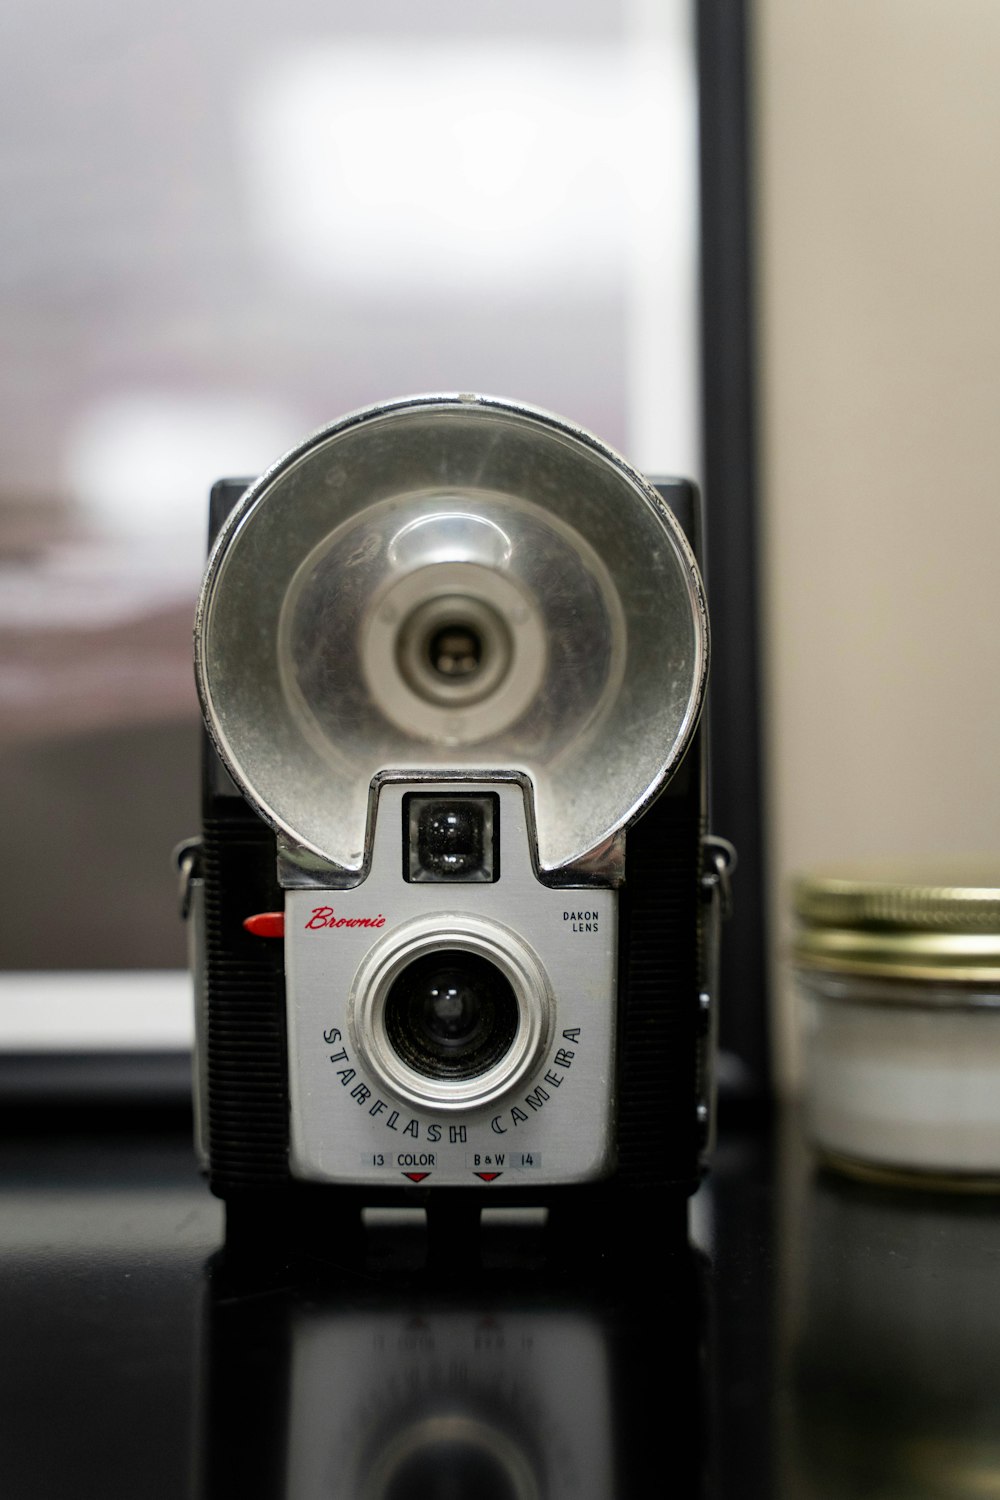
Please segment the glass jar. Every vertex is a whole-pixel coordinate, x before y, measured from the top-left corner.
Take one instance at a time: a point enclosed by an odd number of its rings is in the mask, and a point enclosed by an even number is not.
[[[807,1130],[815,1146],[831,1164],[855,1175],[953,1190],[1000,1191],[1000,867],[906,868],[808,875],[795,882],[794,903],[799,925],[792,955],[804,1011]]]

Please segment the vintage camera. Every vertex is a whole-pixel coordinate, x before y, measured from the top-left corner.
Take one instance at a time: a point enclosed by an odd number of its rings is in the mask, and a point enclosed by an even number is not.
[[[231,1203],[331,1187],[343,1204],[539,1205],[694,1187],[711,1136],[714,960],[724,856],[706,835],[704,708],[709,627],[701,578],[698,494],[687,482],[649,483],[594,437],[538,409],[464,393],[403,399],[358,412],[313,435],[254,482],[224,481],[212,492],[213,544],[195,623],[196,674],[206,727],[203,841],[186,855],[197,999],[198,1136],[213,1190]]]

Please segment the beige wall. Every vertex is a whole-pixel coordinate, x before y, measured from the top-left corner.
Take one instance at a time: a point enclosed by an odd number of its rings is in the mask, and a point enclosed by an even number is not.
[[[763,448],[765,634],[767,651],[772,877],[777,911],[785,908],[788,872],[820,863],[896,853],[1000,852],[998,639],[1000,628],[1000,4],[995,0],[758,0],[756,19]],[[779,1063],[785,1079],[795,1076],[796,1052],[786,989],[779,985]]]

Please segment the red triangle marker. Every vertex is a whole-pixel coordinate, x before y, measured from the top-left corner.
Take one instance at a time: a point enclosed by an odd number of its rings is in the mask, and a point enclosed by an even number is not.
[[[428,1172],[406,1172],[401,1174],[413,1182],[419,1183],[430,1175]]]
[[[285,917],[283,912],[267,912],[253,915],[245,919],[242,924],[245,930],[255,936],[270,938],[279,938],[284,936],[285,928]]]
[[[500,1177],[503,1174],[499,1172],[478,1172],[474,1174],[485,1182],[491,1182]]]

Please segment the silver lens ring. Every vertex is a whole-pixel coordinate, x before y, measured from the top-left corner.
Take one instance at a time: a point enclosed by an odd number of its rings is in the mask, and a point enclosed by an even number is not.
[[[545,1053],[552,1028],[553,1000],[547,977],[536,955],[517,935],[501,924],[466,913],[433,913],[406,922],[383,937],[365,956],[356,974],[349,1002],[349,1021],[356,1050],[370,1069],[393,1093],[412,1106],[452,1112],[485,1106],[512,1090],[535,1069]],[[517,1002],[518,1022],[511,1044],[495,1063],[476,1077],[453,1079],[431,1077],[410,1066],[391,1043],[386,1024],[386,1003],[394,982],[419,958],[457,950],[483,959],[495,967],[510,986]]]

